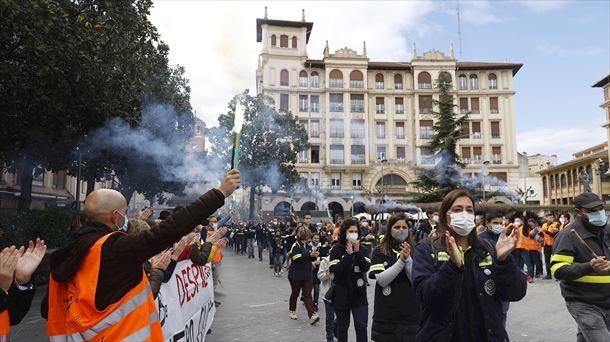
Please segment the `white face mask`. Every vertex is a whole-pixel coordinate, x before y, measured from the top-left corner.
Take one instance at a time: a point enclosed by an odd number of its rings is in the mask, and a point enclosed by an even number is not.
[[[432,219],[434,223],[438,223],[439,221],[439,217],[438,215],[434,215],[433,214]]]
[[[561,217],[559,220],[561,224],[564,224],[565,222],[565,218]]]
[[[468,236],[475,226],[474,219],[474,215],[470,213],[464,211],[450,214],[451,221],[450,225],[455,233],[461,236]]]
[[[514,226],[519,227],[523,224],[522,223],[521,221],[515,221],[514,224]]]
[[[357,241],[358,239],[358,233],[347,233],[346,235],[346,239],[349,241]]]

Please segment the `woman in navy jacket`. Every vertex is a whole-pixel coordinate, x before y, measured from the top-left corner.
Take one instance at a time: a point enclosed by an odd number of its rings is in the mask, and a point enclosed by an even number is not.
[[[446,195],[441,204],[439,220],[435,236],[420,243],[415,252],[412,272],[416,293],[422,304],[423,317],[417,336],[417,341],[508,341],[508,336],[502,322],[502,301],[518,301],[526,295],[526,277],[520,270],[510,254],[516,247],[517,240],[516,229],[508,236],[505,227],[496,243],[479,239],[476,234],[474,219],[474,200],[466,190],[456,189]]]

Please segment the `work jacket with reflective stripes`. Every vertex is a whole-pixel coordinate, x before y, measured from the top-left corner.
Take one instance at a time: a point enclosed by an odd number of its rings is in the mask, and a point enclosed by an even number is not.
[[[295,280],[313,280],[313,271],[312,258],[310,254],[311,250],[311,246],[308,244],[304,244],[301,242],[295,242],[292,246],[289,252],[289,255],[291,259],[291,262],[288,273],[288,278]]]
[[[560,231],[560,223],[556,221],[553,222],[549,224],[548,222],[543,224],[541,228],[541,234],[544,235],[544,245],[547,246],[552,246],[554,242],[555,235]]]
[[[52,275],[49,281],[49,315],[47,325],[47,331],[50,341],[80,341],[84,340],[115,341],[125,340],[138,341],[163,341],[163,335],[158,318],[159,317],[148,281],[143,269],[141,281],[130,290],[118,301],[112,304],[102,311],[97,310],[95,303],[96,286],[98,282],[102,244],[113,234],[125,234],[119,231],[102,236],[90,249],[82,263],[76,275],[67,283],[56,282]]]
[[[556,235],[551,260],[551,271],[560,282],[562,294],[566,301],[577,301],[597,305],[606,309],[610,309],[610,272],[601,273],[594,272],[590,264],[592,256],[572,232],[573,228],[591,249],[599,256],[605,256],[606,260],[610,260],[610,225],[597,231],[585,226],[581,218],[576,218],[570,226]]]

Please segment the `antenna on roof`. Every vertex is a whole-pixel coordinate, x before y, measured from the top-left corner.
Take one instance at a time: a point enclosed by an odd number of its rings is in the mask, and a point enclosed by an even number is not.
[[[302,21],[305,22],[305,9],[302,9]]]
[[[456,12],[457,16],[458,32],[458,38],[459,52],[460,60],[462,57],[462,43],[461,28],[460,11],[459,0],[456,0]]]
[[[264,10],[264,19],[268,19],[267,5],[266,7],[265,5]]]

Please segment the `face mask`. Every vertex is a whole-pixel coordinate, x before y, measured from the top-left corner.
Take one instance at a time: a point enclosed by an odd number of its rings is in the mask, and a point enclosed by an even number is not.
[[[519,227],[522,225],[522,222],[518,221],[515,221],[514,224],[514,226]]]
[[[120,227],[117,226],[118,230],[126,232],[128,229],[128,217],[123,215],[119,212],[117,210],[117,213],[123,217],[124,217],[124,224]]]
[[[468,236],[472,230],[475,226],[474,221],[474,215],[470,213],[463,211],[464,212],[453,213],[450,215],[451,219],[451,226],[456,234],[463,236]]]
[[[554,219],[552,218],[554,217],[547,217],[547,221],[548,223],[552,223]]]
[[[211,226],[215,229],[219,228],[218,227],[218,224],[216,223],[215,223]]]
[[[369,226],[368,222],[364,221],[361,223],[363,227],[368,227]]]
[[[502,224],[496,224],[492,225],[492,233],[495,235],[499,235],[502,231],[503,227]]]
[[[346,235],[346,239],[349,241],[357,241],[358,239],[358,233],[349,233],[347,234]]]
[[[561,217],[559,220],[561,224],[564,224],[565,222],[565,218]]]
[[[439,221],[439,216],[437,215],[433,215],[432,218],[433,222],[438,223]]]
[[[392,229],[391,232],[391,236],[395,239],[399,241],[401,243],[405,241],[407,239],[409,232],[408,230],[400,230]]]
[[[589,223],[594,226],[599,227],[605,226],[607,222],[607,219],[606,214],[604,209],[601,210],[596,212],[586,214],[588,219]]]

